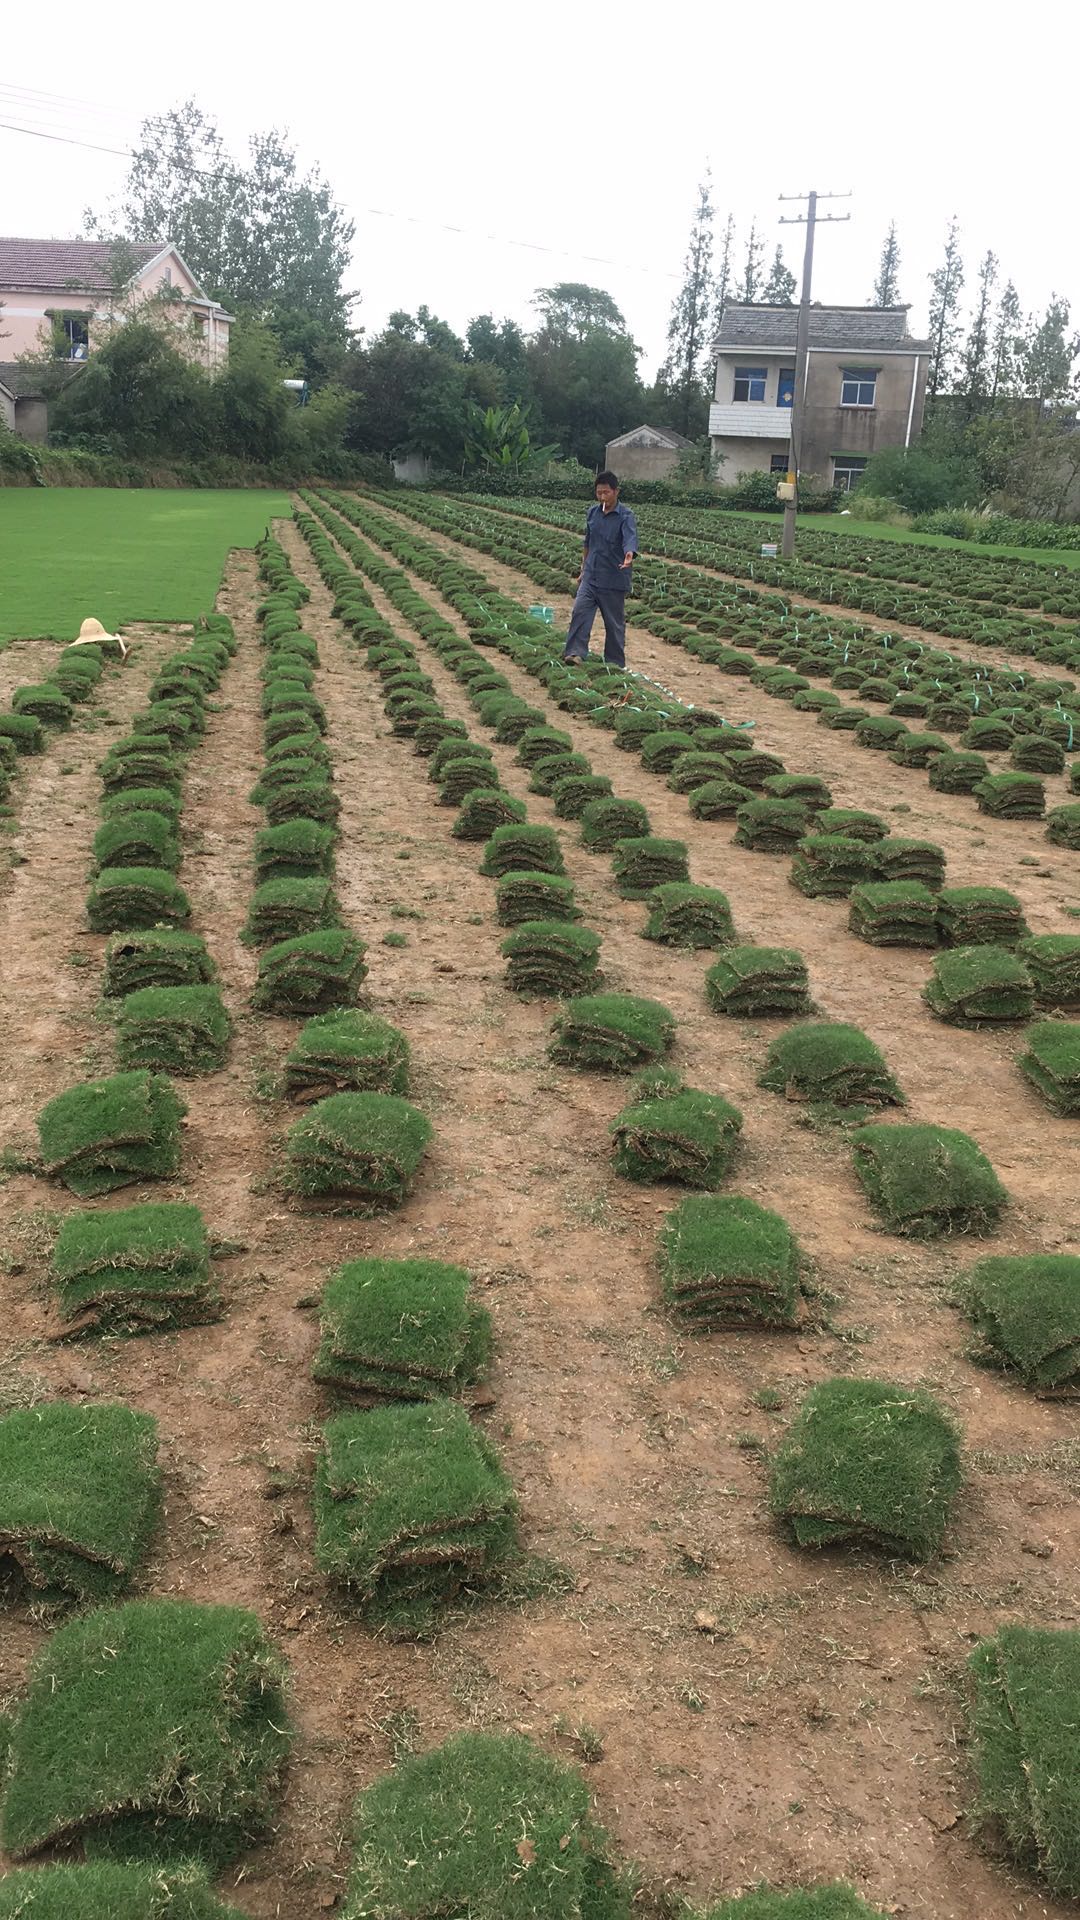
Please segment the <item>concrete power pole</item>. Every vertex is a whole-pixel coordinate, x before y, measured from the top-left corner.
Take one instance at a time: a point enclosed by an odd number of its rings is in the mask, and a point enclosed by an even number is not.
[[[802,429],[807,379],[810,313],[815,232],[819,218],[824,223],[848,221],[850,214],[817,216],[818,201],[848,198],[851,194],[821,194],[811,190],[807,196],[779,196],[782,202],[806,198],[807,212],[796,216],[781,216],[780,224],[805,224],[807,229],[804,256],[802,286],[797,325],[795,378],[791,418],[789,466],[786,479],[792,495],[784,500],[784,509],[781,552],[784,559],[794,557],[795,545],[799,475],[801,464]]]

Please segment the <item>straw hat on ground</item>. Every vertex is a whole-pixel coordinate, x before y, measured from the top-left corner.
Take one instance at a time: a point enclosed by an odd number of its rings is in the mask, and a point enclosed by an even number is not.
[[[70,644],[75,646],[92,644],[107,645],[114,645],[118,648],[121,659],[125,659],[130,649],[127,642],[118,634],[109,634],[100,621],[91,617],[83,620],[77,639]]]

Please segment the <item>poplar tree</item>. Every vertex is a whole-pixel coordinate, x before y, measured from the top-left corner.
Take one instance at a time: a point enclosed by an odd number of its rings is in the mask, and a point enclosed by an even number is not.
[[[739,289],[740,298],[747,303],[752,303],[758,300],[762,284],[762,263],[764,248],[758,232],[755,220],[752,224],[748,238],[741,285]]]
[[[964,270],[961,255],[957,217],[953,216],[947,229],[945,251],[941,266],[931,274],[930,330],[931,352],[926,395],[935,400],[948,386],[953,374],[961,328],[960,317],[960,298],[964,281]]]
[[[962,386],[965,413],[970,417],[985,401],[989,391],[992,366],[991,313],[999,265],[997,258],[989,248],[979,266],[975,307],[962,358]]]
[[[681,432],[689,438],[705,392],[705,379],[710,341],[710,306],[712,297],[713,213],[709,173],[700,184],[685,260],[683,283],[674,301],[668,328],[668,353],[658,379],[670,392]]]
[[[724,305],[731,295],[734,263],[733,259],[735,235],[734,216],[729,212],[724,228],[720,244],[720,254],[714,292],[714,326],[718,331]]]
[[[1003,290],[994,324],[991,344],[989,378],[989,399],[992,406],[1000,398],[1010,397],[1017,391],[1018,377],[1018,356],[1022,340],[1023,318],[1018,296],[1014,285],[1010,279]]]
[[[769,304],[790,306],[794,304],[794,298],[797,286],[796,277],[787,266],[780,247],[778,244],[771,266],[768,279],[761,298]]]
[[[872,295],[872,303],[883,308],[899,304],[899,291],[898,276],[901,257],[897,239],[895,221],[891,221],[883,245]]]

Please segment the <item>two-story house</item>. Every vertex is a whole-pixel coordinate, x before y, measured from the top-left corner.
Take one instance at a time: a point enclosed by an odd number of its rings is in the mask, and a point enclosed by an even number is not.
[[[155,299],[175,322],[180,343],[212,372],[227,362],[229,331],[233,316],[205,293],[175,247],[168,243],[123,244],[122,249],[104,241],[66,241],[0,237],[0,332],[4,361],[17,362],[22,355],[47,353],[72,363],[86,359],[105,339],[110,328]]]
[[[921,431],[930,343],[908,335],[906,307],[845,307],[814,304],[810,311],[809,348],[802,415],[801,477],[846,491],[857,485],[872,453],[912,444]],[[766,471],[782,477],[789,465],[791,412],[795,393],[795,357],[798,310],[794,307],[725,303],[715,344],[716,374],[709,429],[713,452],[723,456],[722,478],[731,479],[739,472]]]

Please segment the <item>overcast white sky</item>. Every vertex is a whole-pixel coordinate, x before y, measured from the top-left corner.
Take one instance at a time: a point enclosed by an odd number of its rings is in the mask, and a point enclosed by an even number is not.
[[[533,290],[564,278],[606,287],[624,311],[650,377],[663,354],[667,315],[683,258],[698,178],[711,162],[718,221],[733,210],[741,241],[756,214],[770,255],[778,239],[798,272],[803,229],[778,226],[780,193],[851,188],[850,223],[819,230],[814,292],[823,301],[868,301],[885,227],[895,217],[902,251],[901,289],[917,329],[925,325],[928,271],[937,263],[949,214],[960,217],[969,289],[983,250],[992,245],[1029,310],[1061,291],[1080,324],[1080,249],[1076,208],[1080,9],[1073,0],[1031,0],[1022,10],[961,0],[826,9],[785,0],[754,9],[683,0],[498,5],[492,0],[380,0],[379,6],[221,3],[152,13],[140,0],[98,0],[85,15],[20,8],[5,22],[0,120],[122,148],[144,117],[194,94],[238,150],[252,130],[285,126],[306,162],[318,162],[357,224],[353,283],[361,295],[356,318],[371,334],[394,308],[427,304],[461,331],[471,314],[488,310],[531,324]],[[123,181],[124,160],[0,128],[0,225],[9,235],[76,236],[86,204],[100,207]]]

